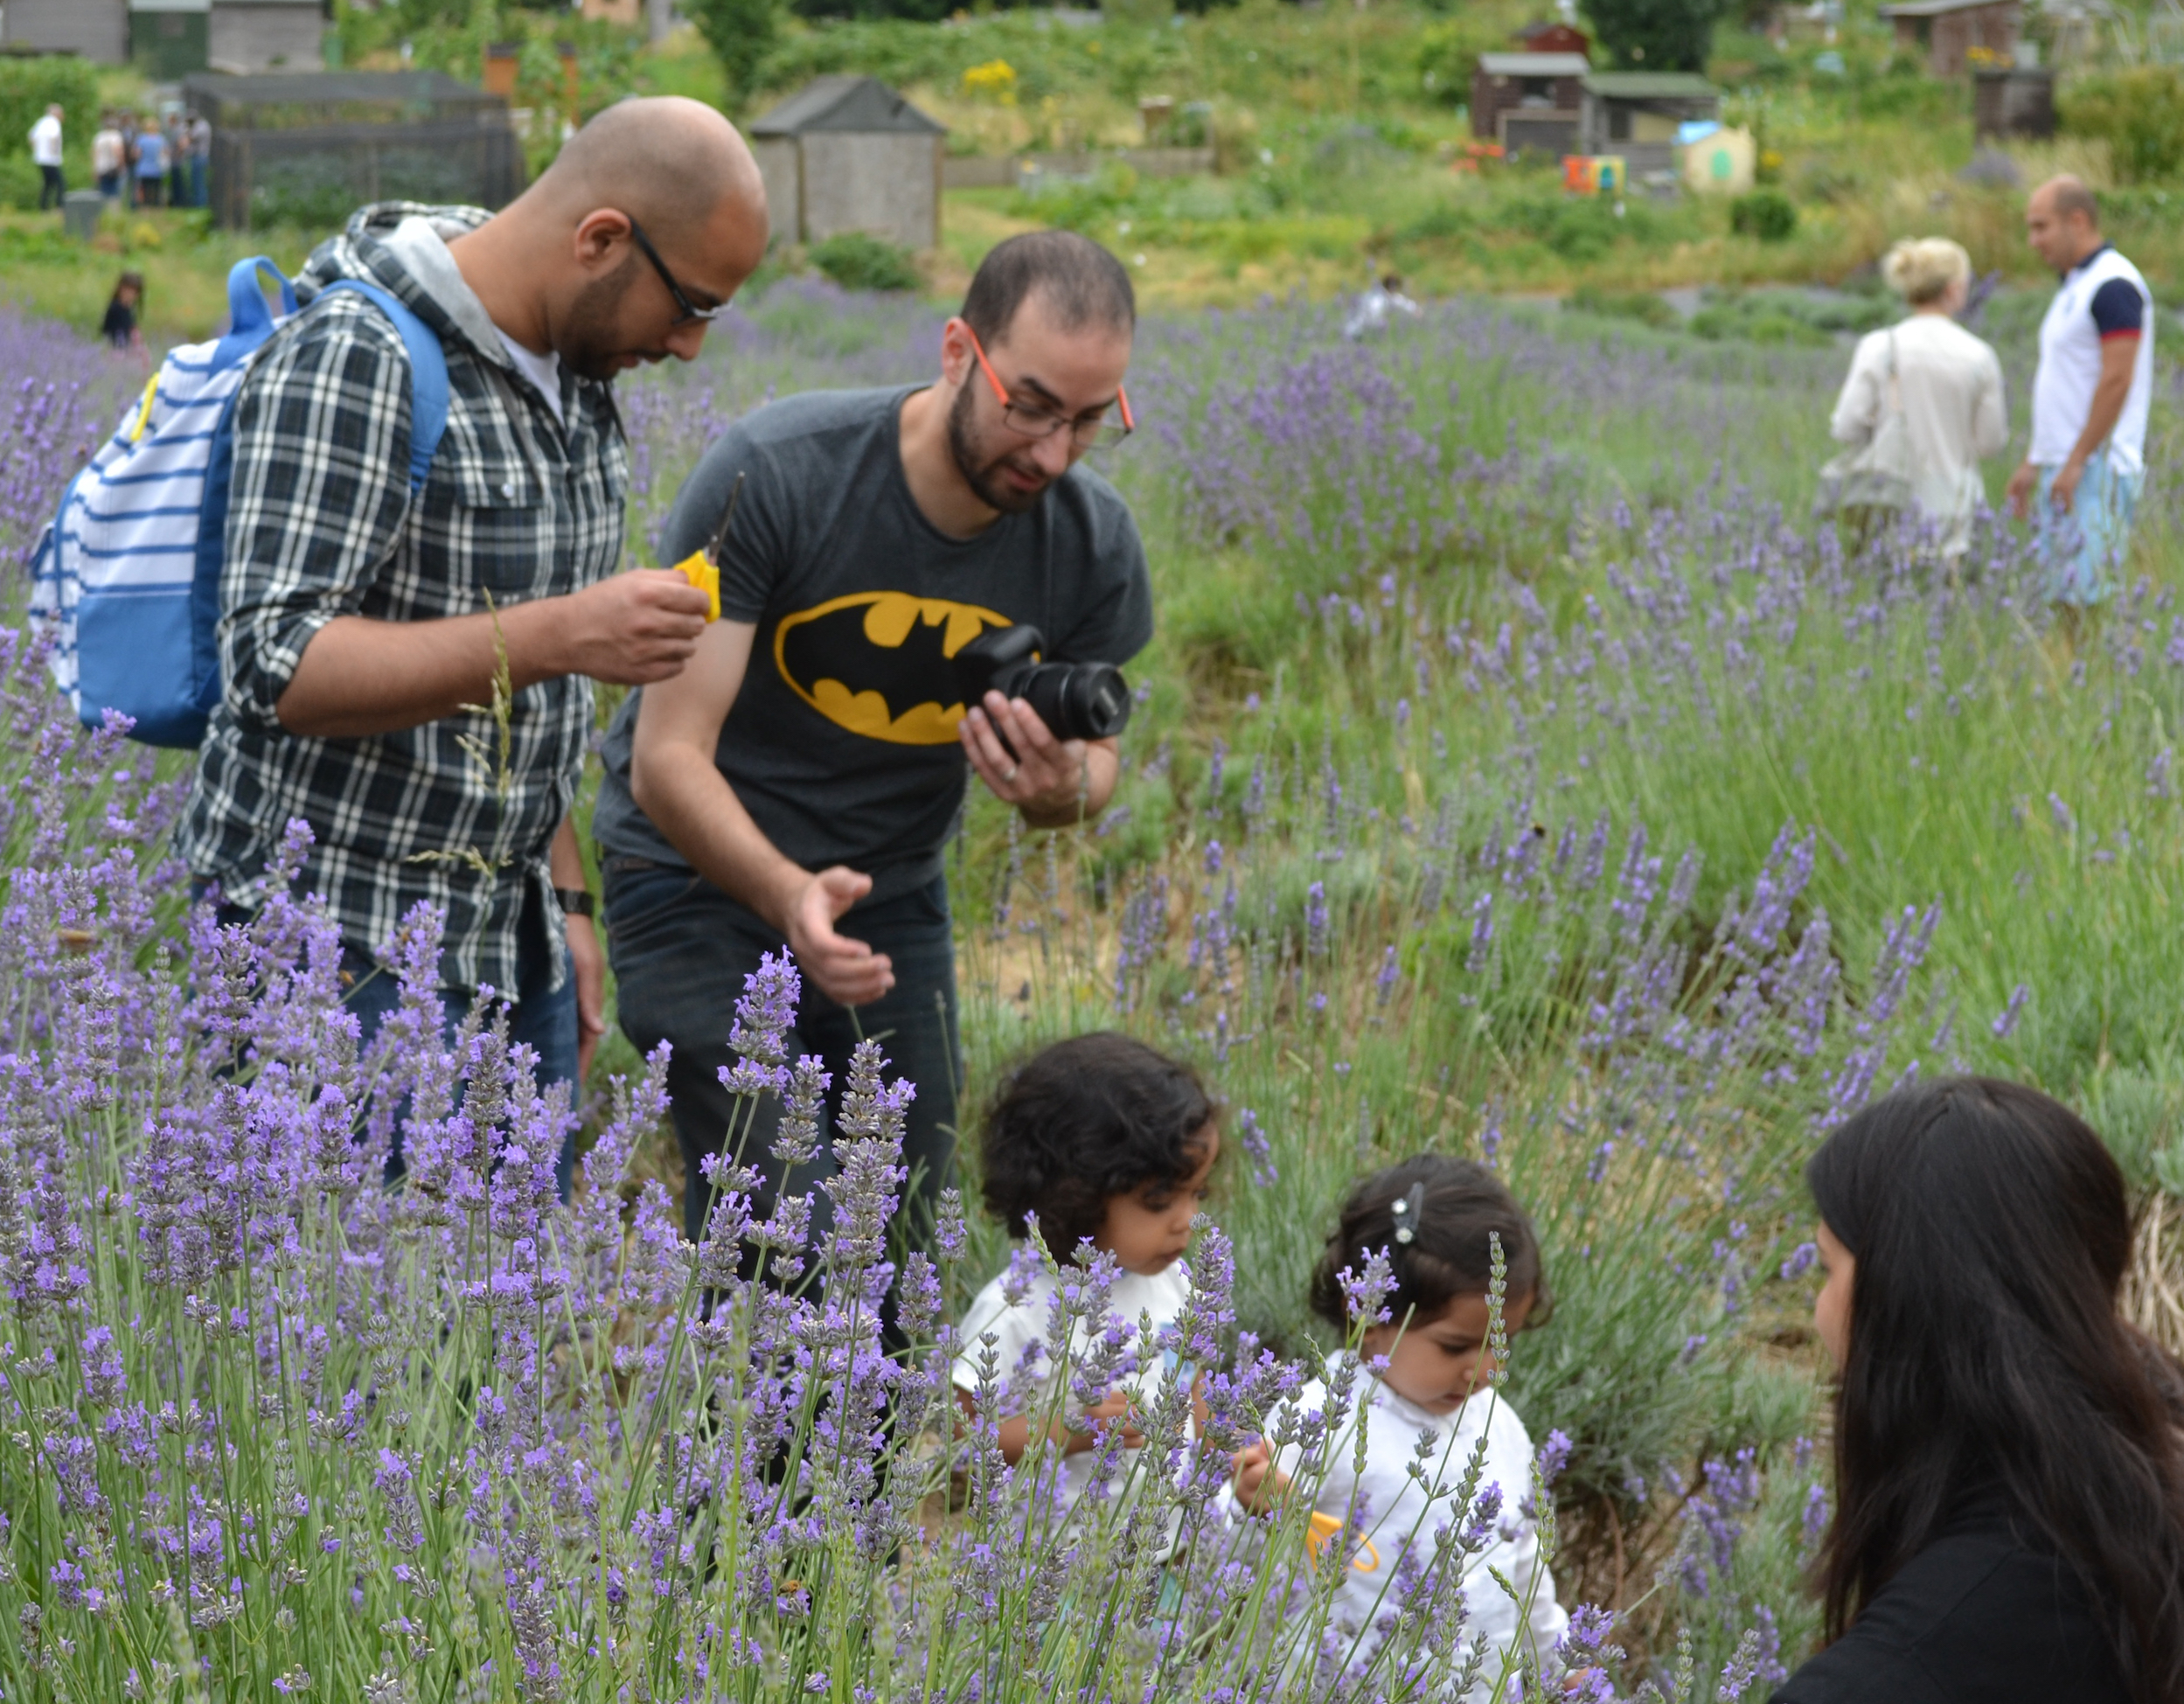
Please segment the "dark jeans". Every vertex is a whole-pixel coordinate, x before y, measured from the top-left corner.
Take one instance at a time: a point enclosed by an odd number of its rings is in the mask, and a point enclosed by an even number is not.
[[[62,167],[52,165],[40,165],[41,181],[39,211],[63,207],[65,203],[66,187]]]
[[[711,1191],[699,1161],[720,1151],[738,1102],[719,1082],[719,1069],[735,1061],[727,1045],[745,980],[766,953],[787,950],[780,935],[699,876],[629,860],[609,860],[605,876],[605,915],[622,1028],[641,1053],[667,1039],[674,1047],[669,1073],[671,1114],[686,1169],[685,1230],[693,1243],[701,1239]],[[896,984],[882,999],[855,1009],[842,1007],[805,981],[798,1017],[787,1043],[790,1058],[817,1054],[831,1075],[829,1133],[838,1117],[852,1051],[860,1039],[877,1040],[890,1061],[889,1075],[910,1078],[917,1090],[906,1120],[904,1163],[911,1173],[899,1219],[905,1247],[929,1247],[937,1193],[952,1181],[959,1061],[952,935],[944,878],[923,888],[854,909],[837,927],[892,957]],[[766,1180],[756,1211],[769,1214],[776,1192],[804,1193],[836,1170],[830,1147],[785,1179],[772,1152],[780,1106],[769,1097],[743,1144],[743,1157]],[[827,1223],[828,1204],[822,1194],[814,1202],[815,1231]]]
[[[556,1082],[570,1083],[573,1099],[578,1086],[579,1030],[574,968],[564,948],[564,977],[560,991],[551,989],[551,964],[533,915],[525,915],[514,1003],[509,1012],[509,1042],[531,1047],[539,1056],[534,1079],[541,1088]],[[386,1018],[399,1007],[400,989],[394,974],[381,969],[368,952],[344,936],[341,969],[349,980],[343,1004],[359,1017],[359,1047],[368,1047]],[[443,1040],[449,1046],[474,1005],[473,997],[442,988]],[[574,1157],[574,1130],[565,1137],[555,1169],[561,1200],[570,1199]],[[404,1175],[399,1116],[386,1176],[389,1184]],[[247,924],[252,914],[226,904],[219,911],[222,924]]]

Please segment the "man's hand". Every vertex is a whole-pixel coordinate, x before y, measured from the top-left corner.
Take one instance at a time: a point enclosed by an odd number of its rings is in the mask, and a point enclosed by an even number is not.
[[[865,1005],[880,998],[895,984],[890,958],[863,942],[837,934],[833,924],[871,890],[872,878],[837,865],[810,877],[790,900],[780,924],[801,972],[830,998],[845,1007]]]
[[[2028,517],[2032,497],[2037,484],[2038,470],[2029,461],[2021,463],[2013,473],[2006,487],[2006,500],[2014,516],[2021,521]]]
[[[2076,492],[2084,470],[2084,461],[2074,456],[2057,469],[2049,489],[2049,502],[2057,514],[2068,514],[2073,511]]]
[[[998,799],[1019,808],[1036,825],[1075,821],[1088,785],[1086,741],[1057,740],[1026,699],[1005,699],[998,692],[988,692],[982,706],[970,708],[959,727],[959,738],[973,768]]]
[[[638,569],[617,574],[563,600],[560,618],[567,672],[582,674],[612,685],[643,685],[670,678],[682,671],[706,629],[707,595],[671,569]]]
[[[606,961],[592,917],[572,914],[564,918],[575,981],[579,1047],[577,1091],[581,1088],[606,1028],[603,1003]]]

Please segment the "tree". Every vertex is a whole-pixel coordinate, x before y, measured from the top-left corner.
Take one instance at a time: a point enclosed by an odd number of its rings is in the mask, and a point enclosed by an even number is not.
[[[760,66],[776,41],[778,20],[778,0],[683,0],[683,7],[720,65],[726,75],[733,103],[741,108],[758,89]]]
[[[1599,43],[1609,51],[1618,68],[1666,71],[1701,71],[1705,67],[1715,25],[1728,12],[1731,0],[1583,0],[1583,10]]]

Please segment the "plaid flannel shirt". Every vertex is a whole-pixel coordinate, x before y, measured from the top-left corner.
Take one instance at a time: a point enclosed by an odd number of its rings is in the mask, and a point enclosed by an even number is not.
[[[575,798],[595,718],[590,681],[573,675],[532,685],[513,698],[506,794],[467,743],[497,752],[491,715],[471,713],[394,734],[357,739],[302,737],[283,729],[275,708],[312,636],[337,615],[420,622],[580,590],[617,569],[622,550],[629,456],[609,387],[563,372],[565,427],[509,358],[474,296],[443,302],[388,240],[405,215],[430,217],[443,234],[484,222],[483,211],[386,204],[365,209],[310,258],[297,289],[310,296],[337,276],[362,276],[393,292],[443,339],[450,379],[448,425],[427,483],[413,500],[408,485],[412,370],[397,330],[367,299],[344,291],[300,314],[267,343],[239,391],[219,636],[224,694],[212,716],[176,845],[193,873],[247,908],[263,901],[262,870],[291,818],[304,818],[316,837],[302,878],[306,891],[325,894],[347,940],[376,951],[419,900],[444,908],[443,986],[517,988],[520,929],[543,928],[560,986],[563,925],[551,894],[549,845]]]

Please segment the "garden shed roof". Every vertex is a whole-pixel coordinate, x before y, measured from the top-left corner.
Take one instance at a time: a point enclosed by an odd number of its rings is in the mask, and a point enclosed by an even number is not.
[[[929,117],[875,77],[839,74],[819,77],[748,126],[752,136],[789,136],[811,132],[901,132],[945,134],[946,127]]]
[[[1702,76],[1690,73],[1615,72],[1586,74],[1582,84],[1587,93],[1603,99],[1650,100],[1718,98],[1720,91]]]
[[[1493,76],[1561,78],[1586,76],[1589,70],[1589,61],[1585,55],[1571,52],[1491,52],[1478,55],[1479,68]]]
[[[1903,0],[1902,3],[1884,4],[1878,9],[1879,16],[1885,18],[1932,17],[1962,10],[1977,10],[2000,4],[2014,4],[2016,0]]]

